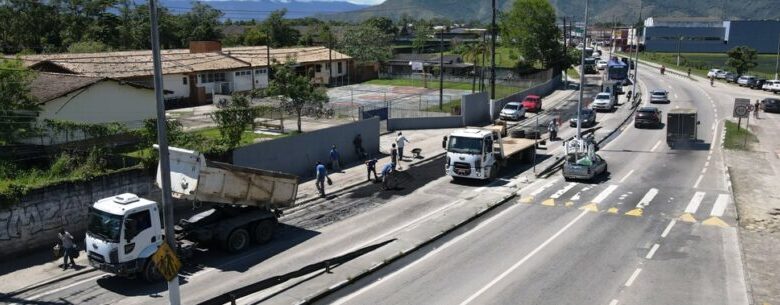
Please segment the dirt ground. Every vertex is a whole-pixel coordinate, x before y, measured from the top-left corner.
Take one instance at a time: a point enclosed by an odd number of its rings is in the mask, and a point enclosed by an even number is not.
[[[780,140],[777,133],[780,128],[780,114],[769,114],[761,113],[762,117],[755,125],[751,124],[751,131],[759,138],[759,143],[753,146],[751,151],[726,150],[725,154],[739,216],[740,236],[748,279],[751,289],[754,304],[759,305],[780,304],[780,190]]]

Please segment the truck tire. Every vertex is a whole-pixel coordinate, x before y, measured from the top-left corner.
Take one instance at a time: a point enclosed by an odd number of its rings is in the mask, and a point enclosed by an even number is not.
[[[262,220],[257,223],[254,227],[253,231],[253,235],[254,241],[258,244],[264,244],[270,241],[273,237],[276,225],[276,221],[269,219],[265,219],[267,220]]]
[[[525,136],[525,130],[521,129],[515,129],[510,132],[510,136],[513,138],[524,138]]]
[[[240,252],[241,251],[248,247],[250,241],[250,237],[249,233],[246,229],[242,228],[237,228],[232,231],[228,236],[224,244],[224,248],[227,252],[232,253]]]
[[[162,275],[159,272],[151,259],[148,259],[144,266],[142,273],[142,278],[147,282],[152,283],[156,283],[162,281],[163,279]]]

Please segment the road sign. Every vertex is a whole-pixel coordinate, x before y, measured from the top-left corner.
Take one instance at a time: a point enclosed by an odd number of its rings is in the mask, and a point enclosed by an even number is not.
[[[413,71],[423,71],[424,67],[423,69],[424,65],[423,62],[417,62],[413,61],[409,63]]]
[[[152,260],[160,274],[168,281],[170,281],[176,277],[181,267],[181,263],[179,259],[167,243],[162,243],[161,245],[152,257]]]
[[[733,112],[733,116],[736,118],[745,118],[749,117],[750,109],[751,105],[750,104],[750,99],[736,98],[735,100]]]

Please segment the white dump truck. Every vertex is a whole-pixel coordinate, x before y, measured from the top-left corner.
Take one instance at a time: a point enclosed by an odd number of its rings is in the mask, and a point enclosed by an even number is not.
[[[513,159],[520,160],[527,160],[533,157],[537,140],[526,138],[516,138],[504,136],[506,131],[504,126],[494,126],[486,128],[470,127],[452,132],[445,140],[443,144],[446,154],[445,172],[454,179],[465,178],[485,180],[497,178],[501,167],[506,166],[508,161]]]
[[[188,218],[179,220],[175,227],[177,253],[182,259],[191,256],[194,249],[203,246],[218,246],[231,253],[243,250],[253,242],[263,244],[272,238],[281,208],[294,206],[298,185],[298,176],[289,174],[236,166],[229,164],[209,161],[199,152],[171,147],[169,151],[171,168],[172,197],[190,202],[215,204],[212,208]],[[156,202],[127,193],[102,199],[93,204],[89,209],[86,251],[90,265],[100,270],[128,277],[140,276],[149,281],[156,281],[161,278],[150,258],[165,240],[162,219],[162,206]],[[157,185],[161,180],[161,174],[158,168]]]

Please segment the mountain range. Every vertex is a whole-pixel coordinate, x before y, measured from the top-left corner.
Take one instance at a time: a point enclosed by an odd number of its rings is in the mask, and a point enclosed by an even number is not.
[[[744,0],[740,1],[726,0],[591,0],[589,4],[589,21],[594,22],[610,22],[614,19],[624,23],[635,23],[639,17],[640,2],[642,2],[642,14],[643,18],[651,16],[662,17],[686,17],[690,16],[703,17],[714,17],[726,19],[780,19],[780,0]],[[320,18],[350,21],[356,21],[375,16],[384,16],[396,19],[405,14],[414,18],[425,18],[444,17],[452,20],[467,21],[475,20],[484,21],[489,21],[491,14],[491,0],[387,0],[383,3],[349,12],[330,14]],[[572,16],[576,19],[583,20],[585,0],[548,0],[556,9],[559,16]],[[497,7],[501,10],[507,10],[512,7],[513,0],[497,0]]]
[[[345,1],[321,1],[271,0],[219,0],[217,1],[201,1],[223,12],[224,14],[223,19],[230,19],[235,21],[256,19],[261,20],[265,19],[272,11],[285,8],[288,10],[286,18],[300,18],[313,16],[319,14],[327,14],[357,10],[367,8],[368,6],[355,4]],[[160,4],[175,13],[179,13],[189,11],[192,6],[192,0],[161,0]]]

